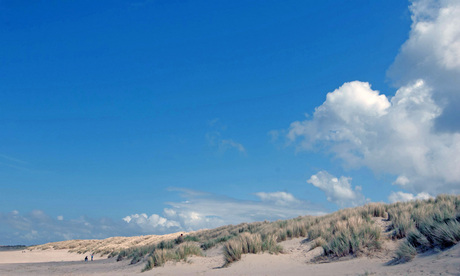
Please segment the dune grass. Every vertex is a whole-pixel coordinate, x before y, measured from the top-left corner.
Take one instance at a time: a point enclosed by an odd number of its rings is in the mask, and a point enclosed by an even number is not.
[[[282,248],[278,243],[289,239],[303,237],[313,241],[313,248],[321,246],[328,257],[342,257],[350,254],[354,255],[366,249],[380,249],[380,229],[374,225],[371,216],[384,216],[386,212],[386,206],[378,202],[357,208],[341,210],[332,214],[320,217],[306,216],[272,222],[267,221],[224,226],[214,229],[199,231],[183,237],[182,241],[193,243],[196,247],[193,254],[198,255],[218,245],[222,247],[224,258],[224,266],[239,260],[243,254],[256,254],[262,252],[268,252],[274,254],[282,253]],[[126,258],[131,259],[132,264],[143,260],[147,262],[144,271],[163,264],[168,261],[180,261],[187,257],[175,252],[180,245],[177,239],[173,240],[164,240],[154,245],[128,248],[111,255],[116,256],[118,261]]]
[[[93,240],[87,241],[79,240],[36,246],[35,249],[69,249],[75,252],[91,252],[108,254],[118,260],[129,259],[131,264],[142,262],[146,263],[144,271],[162,265],[168,261],[181,261],[192,255],[202,256],[208,250],[217,246],[221,247],[224,257],[224,266],[239,260],[243,254],[256,254],[262,252],[277,254],[283,251],[278,243],[289,239],[302,237],[311,242],[311,249],[321,247],[325,256],[332,259],[348,256],[356,256],[362,253],[375,251],[381,248],[382,239],[381,235],[382,229],[374,223],[373,217],[382,217],[392,222],[388,230],[391,238],[404,240],[395,253],[396,262],[410,261],[419,253],[434,249],[442,250],[460,242],[460,196],[448,195],[439,195],[435,199],[400,202],[392,204],[372,203],[360,207],[344,209],[324,216],[304,216],[286,220],[257,222],[223,226],[213,229],[199,231],[181,236],[177,233],[166,236],[145,236],[129,238],[117,237],[104,240]]]
[[[437,249],[442,250],[456,244],[460,241],[460,196],[440,195],[433,199],[392,204],[388,208],[388,213],[392,222],[393,238],[407,238],[402,245],[398,248],[397,255],[397,259],[402,262],[411,260],[416,254],[427,251],[431,249]]]
[[[175,261],[186,260],[188,256],[202,256],[203,254],[199,246],[192,242],[185,242],[174,248],[158,248],[154,249],[152,253],[150,253],[147,259],[147,263],[144,268],[143,271],[149,270],[157,266],[163,266],[166,262],[171,261]]]
[[[282,251],[282,247],[277,244],[275,235],[262,235],[258,233],[250,234],[252,233],[245,232],[236,238],[229,241],[225,243],[223,247],[224,259],[225,263],[224,266],[241,259],[242,254],[248,254],[250,253],[255,254],[267,251],[271,253],[277,254]]]

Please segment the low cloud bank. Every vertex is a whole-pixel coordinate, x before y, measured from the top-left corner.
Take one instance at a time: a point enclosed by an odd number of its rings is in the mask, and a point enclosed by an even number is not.
[[[104,218],[95,219],[86,217],[68,220],[61,216],[54,218],[37,209],[25,215],[17,211],[6,213],[0,213],[0,245],[24,244],[29,245],[72,239],[102,239],[115,236],[130,236],[154,234],[158,235],[182,231],[191,231],[206,228],[215,228],[223,225],[268,220],[286,219],[309,214],[314,215],[325,214],[323,210],[304,201],[296,198],[291,194],[284,192],[276,192],[272,193],[262,192],[255,194],[258,200],[241,200],[218,195],[183,189],[175,189],[185,200],[181,202],[170,202],[166,204],[170,207],[164,209],[162,214],[135,214],[129,215],[119,220]]]
[[[284,192],[275,192],[271,193],[261,192],[255,194],[259,200],[242,200],[234,199],[229,197],[183,189],[178,190],[186,200],[179,202],[171,202],[167,204],[171,207],[165,208],[162,215],[133,214],[124,218],[127,223],[137,225],[144,229],[170,229],[170,232],[183,230],[188,231],[196,230],[206,228],[213,228],[228,224],[237,224],[243,222],[250,222],[268,220],[287,219],[302,215],[317,215],[326,213],[323,210],[304,201],[296,198],[291,194]]]

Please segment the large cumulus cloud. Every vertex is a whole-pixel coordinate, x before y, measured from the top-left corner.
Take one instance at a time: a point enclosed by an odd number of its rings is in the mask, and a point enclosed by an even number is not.
[[[291,123],[288,134],[288,139],[296,144],[299,149],[306,150],[320,147],[343,161],[344,166],[350,168],[368,167],[377,173],[387,173],[395,175],[394,184],[410,192],[436,194],[444,192],[451,193],[460,192],[460,89],[460,5],[460,1],[452,0],[415,0],[410,7],[413,21],[409,38],[402,47],[388,73],[394,83],[400,87],[392,98],[372,89],[370,83],[358,81],[348,82],[328,94],[324,103],[315,109],[313,117]]]
[[[427,85],[433,89],[433,99],[441,106],[444,112],[436,120],[436,129],[443,131],[460,131],[458,120],[460,116],[460,76],[460,0],[417,0],[412,2],[410,8],[412,15],[412,24],[409,39],[402,45],[401,50],[387,73],[397,86],[402,86],[416,79],[423,79]]]
[[[409,85],[400,88],[391,100],[377,91],[372,90],[369,83],[356,81],[348,83],[328,94],[324,103],[315,110],[313,117],[302,121],[293,122],[290,127],[288,137],[291,141],[299,141],[298,145],[299,149],[310,149],[314,146],[323,147],[337,157],[344,161],[344,165],[353,168],[364,166],[368,167],[378,173],[390,173],[398,176],[393,183],[413,192],[426,192],[434,194],[441,192],[459,192],[460,171],[457,166],[460,162],[460,133],[442,133],[436,132],[434,127],[436,118],[441,114],[442,110],[434,101],[431,96],[431,90],[421,79]]]

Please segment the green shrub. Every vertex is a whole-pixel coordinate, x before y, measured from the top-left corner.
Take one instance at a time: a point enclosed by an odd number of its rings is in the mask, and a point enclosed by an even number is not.
[[[430,242],[428,240],[418,229],[414,229],[407,234],[407,242],[412,246],[415,248],[420,248],[421,251],[425,251],[429,249],[431,246]]]
[[[262,251],[268,251],[269,253],[276,254],[280,253],[282,251],[282,247],[279,245],[277,243],[275,235],[266,235],[262,237]]]
[[[160,249],[172,249],[174,247],[175,243],[174,241],[170,240],[168,241],[162,241],[158,244],[157,248]]]
[[[153,269],[154,265],[154,263],[153,256],[149,256],[147,262],[147,263],[142,270],[142,272],[143,272]]]
[[[140,262],[142,260],[142,256],[138,255],[136,256],[134,256],[130,263],[130,264],[134,264]]]
[[[410,244],[406,242],[403,242],[398,248],[396,252],[396,258],[398,261],[399,262],[405,262],[409,261],[413,259],[417,253],[416,249]]]
[[[460,223],[455,220],[450,219],[443,222],[438,222],[431,226],[432,231],[431,232],[433,236],[431,238],[433,241],[434,245],[440,247],[441,249],[449,247],[456,244],[460,239]]]
[[[386,213],[386,205],[385,205],[382,203],[370,203],[363,207],[367,208],[367,213],[372,216],[375,217],[385,217]]]
[[[200,240],[197,236],[189,235],[188,235],[184,237],[184,241],[189,242],[199,242]]]
[[[175,254],[176,254],[178,259],[180,260],[184,260],[189,256],[202,256],[203,254],[200,248],[195,244],[190,242],[186,242],[182,244],[175,250]]]
[[[279,234],[278,237],[278,239],[276,240],[281,241],[285,241],[287,238],[287,232],[282,230]]]
[[[340,257],[345,256],[352,252],[351,248],[350,247],[350,238],[349,233],[346,233],[342,232],[337,235],[329,242],[323,246],[324,251],[327,256],[333,256]]]
[[[392,237],[396,239],[400,239],[406,237],[406,236],[415,226],[415,222],[410,218],[410,214],[406,212],[401,212],[400,210],[391,215],[392,219],[392,226],[394,230],[393,229]]]

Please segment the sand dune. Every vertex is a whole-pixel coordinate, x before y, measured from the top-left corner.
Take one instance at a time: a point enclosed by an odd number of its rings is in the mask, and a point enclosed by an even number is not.
[[[30,247],[31,250],[66,249],[71,252],[81,253],[92,252],[105,255],[113,251],[119,251],[127,248],[154,244],[164,240],[174,239],[184,232],[175,233],[164,235],[150,235],[130,237],[113,237],[101,240],[73,240],[49,243]]]
[[[0,251],[0,275],[139,275],[146,265],[153,269],[142,273],[142,275],[460,275],[460,246],[458,238],[458,197],[448,196],[438,196],[437,200],[432,200],[404,203],[397,203],[387,207],[382,204],[373,204],[355,208],[342,210],[324,217],[300,217],[286,221],[246,223],[224,226],[214,229],[197,231],[178,240],[179,233],[160,236],[116,237],[103,240],[77,240],[54,243],[31,247],[25,250]],[[399,257],[399,261],[408,260],[415,256],[410,262],[393,265],[396,253],[406,246],[409,239],[397,235],[410,217],[408,210],[412,212],[411,216],[433,231],[426,234],[431,237],[433,244],[404,259]],[[345,240],[334,249],[343,249],[344,254],[330,254],[331,242],[322,246],[318,244],[319,234],[327,234],[333,230]],[[243,254],[241,258],[228,258],[238,250],[248,249],[244,252],[264,252],[249,249],[261,243],[260,233],[266,233],[266,241],[273,241],[275,250],[265,250],[265,253],[253,254]],[[352,233],[350,229],[366,230],[374,236],[363,236],[362,243],[368,245],[352,251],[354,245],[344,233]],[[196,248],[193,254],[185,255],[184,245]],[[110,252],[121,252],[119,262],[116,257],[108,258]],[[96,252],[94,261],[84,261],[85,256],[89,256],[92,252]],[[378,239],[378,247],[366,242],[372,239]],[[440,217],[444,216],[442,221],[428,220],[433,217]],[[177,255],[165,255],[182,251],[182,258]],[[273,233],[278,233],[279,239],[271,239]],[[222,238],[229,237],[223,242],[211,242]],[[278,254],[270,254],[266,252],[282,252]],[[285,236],[288,230],[292,235]],[[166,261],[184,259],[185,261]],[[301,236],[301,227],[305,228]],[[131,261],[140,261],[130,265]],[[305,231],[307,226],[310,232]]]
[[[294,239],[283,243],[287,253],[277,255],[263,254],[250,254],[243,256],[242,260],[222,269],[223,259],[217,248],[210,252],[204,257],[190,257],[187,262],[174,263],[169,261],[165,266],[141,273],[143,263],[130,265],[128,260],[118,262],[113,258],[108,259],[104,257],[96,256],[95,261],[83,262],[84,254],[70,253],[63,250],[35,250],[24,253],[20,251],[12,251],[0,252],[0,275],[134,275],[138,274],[147,275],[460,275],[460,244],[445,251],[435,254],[427,254],[418,256],[411,262],[398,265],[386,265],[391,256],[387,255],[355,258],[344,261],[325,263],[308,263],[305,259],[307,246],[302,239]]]

